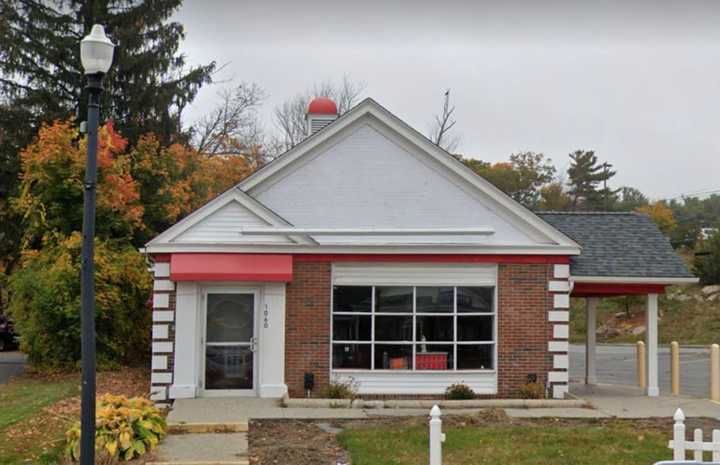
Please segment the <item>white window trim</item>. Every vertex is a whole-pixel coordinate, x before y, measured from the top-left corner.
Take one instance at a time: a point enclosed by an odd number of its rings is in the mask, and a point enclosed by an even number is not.
[[[474,374],[496,374],[498,361],[498,288],[497,283],[461,284],[450,286],[446,284],[433,285],[427,284],[416,285],[404,284],[400,285],[376,284],[336,284],[331,270],[330,303],[330,320],[329,363],[331,373],[348,374],[402,373],[411,374]],[[439,370],[416,370],[416,346],[423,343],[414,340],[416,336],[416,323],[418,314],[416,310],[416,287],[453,287],[453,314],[443,313],[421,313],[420,316],[448,316],[453,318],[453,325],[454,337],[452,341],[425,341],[425,345],[453,345],[453,369]],[[413,312],[381,312],[380,316],[412,316],[413,326],[413,341],[375,341],[375,291],[376,287],[412,287],[413,293]],[[369,341],[334,341],[334,331],[333,318],[335,314],[342,315],[370,316],[371,326],[371,336]],[[360,287],[371,287],[371,312],[334,312],[334,290],[335,286]],[[457,287],[493,287],[493,312],[488,312],[457,313]],[[375,369],[375,347],[377,343],[389,345],[412,345],[412,368],[403,370],[381,369]],[[371,350],[370,357],[371,369],[344,368],[333,368],[333,344],[345,344],[370,345]],[[458,341],[457,322],[459,316],[487,316],[493,318],[492,333],[492,341]],[[457,345],[493,345],[492,363],[493,369],[466,369],[462,370],[457,368]]]

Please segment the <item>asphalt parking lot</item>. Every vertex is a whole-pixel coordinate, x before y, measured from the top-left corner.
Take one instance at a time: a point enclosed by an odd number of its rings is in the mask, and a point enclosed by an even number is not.
[[[598,345],[597,350],[596,366],[598,383],[636,385],[636,353],[634,345]],[[681,394],[707,398],[709,394],[709,348],[685,348],[681,347],[680,358],[680,372]],[[585,345],[570,345],[570,377],[572,381],[583,382],[585,369]],[[663,345],[659,350],[659,359],[658,363],[660,388],[662,393],[670,393],[670,354],[669,347]]]
[[[636,385],[636,360],[635,347],[631,345],[598,345],[597,350],[597,377],[599,383],[632,385]],[[709,390],[709,350],[705,348],[681,348],[681,394],[707,398]],[[7,382],[10,377],[22,373],[26,358],[24,354],[16,351],[0,352],[0,384]],[[570,379],[575,382],[582,382],[584,378],[585,362],[585,345],[573,344],[570,348]],[[661,392],[670,393],[670,356],[668,347],[661,347],[659,353],[659,371]]]
[[[0,352],[0,384],[6,383],[10,377],[19,374],[23,371],[26,358],[25,355],[17,351],[11,351],[7,352]]]

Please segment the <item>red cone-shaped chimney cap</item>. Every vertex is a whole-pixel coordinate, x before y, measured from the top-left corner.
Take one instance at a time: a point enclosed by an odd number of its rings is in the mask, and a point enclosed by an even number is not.
[[[326,97],[316,97],[309,103],[307,112],[310,114],[337,114],[338,112],[337,107],[334,101]]]

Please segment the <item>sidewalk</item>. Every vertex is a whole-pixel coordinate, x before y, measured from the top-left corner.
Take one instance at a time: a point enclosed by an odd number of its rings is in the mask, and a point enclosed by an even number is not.
[[[706,399],[702,399],[686,396],[670,396],[648,397],[644,395],[641,389],[631,386],[607,385],[600,384],[591,386],[579,384],[571,386],[571,394],[579,398],[586,400],[594,406],[598,412],[608,416],[627,418],[672,417],[677,409],[681,407],[686,417],[705,417],[720,418],[720,404]]]
[[[611,417],[628,418],[671,417],[677,408],[682,408],[687,417],[700,416],[720,418],[720,404],[706,400],[683,396],[663,396],[652,398],[645,396],[640,389],[628,386],[604,385],[587,386],[579,384],[572,386],[571,393],[576,397],[587,401],[594,408],[508,408],[504,409],[509,416],[526,417],[603,418]],[[277,400],[250,398],[201,398],[176,400],[167,420],[170,425],[187,424],[246,424],[253,419],[351,419],[390,416],[421,416],[429,414],[427,409],[387,409],[319,408],[283,408]],[[443,409],[443,415],[467,415],[477,413],[480,409]]]

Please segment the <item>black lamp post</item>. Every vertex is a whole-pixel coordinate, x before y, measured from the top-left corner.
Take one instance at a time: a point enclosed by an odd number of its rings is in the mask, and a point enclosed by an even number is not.
[[[87,157],[84,187],[83,228],[81,286],[82,365],[81,422],[81,453],[80,460],[82,465],[95,465],[95,436],[96,362],[95,329],[94,257],[95,216],[97,171],[96,160],[100,103],[100,96],[102,89],[102,78],[111,66],[114,46],[105,34],[103,26],[94,24],[90,34],[81,41],[81,62],[88,80],[87,88],[89,92],[87,127]]]

